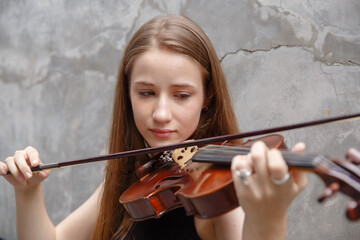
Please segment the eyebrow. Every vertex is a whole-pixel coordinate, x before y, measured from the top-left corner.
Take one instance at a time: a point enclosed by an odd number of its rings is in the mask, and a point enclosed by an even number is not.
[[[195,88],[195,86],[191,84],[187,83],[175,83],[177,84],[173,84],[170,86],[177,87],[186,87]],[[146,81],[135,81],[134,84],[137,85],[144,85],[153,86],[156,84]]]
[[[135,81],[134,84],[139,85],[155,85],[153,83],[146,81]]]

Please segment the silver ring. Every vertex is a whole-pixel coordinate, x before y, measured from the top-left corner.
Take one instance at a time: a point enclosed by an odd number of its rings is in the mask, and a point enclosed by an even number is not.
[[[247,184],[248,186],[248,181],[247,179],[250,175],[251,177],[251,172],[249,170],[245,169],[239,169],[241,170],[236,170],[235,174],[240,177],[240,180],[242,184],[246,186]]]
[[[272,177],[271,178],[272,182],[277,185],[281,185],[288,181],[288,180],[290,176],[289,172],[287,172],[285,176],[281,179],[279,180]]]

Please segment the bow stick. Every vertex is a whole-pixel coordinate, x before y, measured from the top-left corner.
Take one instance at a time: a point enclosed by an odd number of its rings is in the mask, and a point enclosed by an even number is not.
[[[354,114],[346,115],[323,119],[300,123],[265,129],[241,133],[224,135],[206,138],[174,144],[156,147],[146,148],[133,150],[110,154],[92,157],[69,161],[53,163],[45,164],[41,164],[35,167],[31,167],[31,170],[34,172],[45,170],[54,169],[77,165],[108,160],[123,158],[134,156],[142,154],[147,154],[167,151],[179,148],[202,145],[236,139],[261,135],[277,132],[301,128],[346,120],[355,119],[360,117],[360,113],[356,113]],[[7,174],[11,174],[8,170]]]

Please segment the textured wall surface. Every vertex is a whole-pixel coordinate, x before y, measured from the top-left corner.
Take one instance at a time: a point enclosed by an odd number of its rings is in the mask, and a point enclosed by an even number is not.
[[[337,1],[331,0],[283,1],[279,0],[207,1],[203,0],[163,1],[139,1],[49,0],[39,1],[1,0],[0,5],[0,157],[1,161],[18,149],[22,149],[29,145],[36,147],[45,163],[64,161],[105,153],[106,149],[113,90],[118,66],[125,44],[139,26],[156,15],[179,14],[190,17],[203,27],[214,44],[227,76],[241,130],[247,131],[351,113],[360,112],[360,10],[360,2],[356,0]],[[320,205],[316,200],[323,190],[323,185],[316,175],[309,174],[309,185],[294,202],[289,210],[288,239],[299,240],[306,239],[360,239],[360,222],[351,223],[344,218],[344,211],[349,199],[339,194]],[[89,197],[103,177],[103,163],[99,163],[53,171],[48,179],[44,182],[45,200],[50,218],[57,224]],[[341,158],[349,147],[360,147],[360,121],[352,121],[283,132],[288,147],[301,140],[307,144],[307,150]],[[0,238],[16,239],[14,194],[12,188],[4,179],[0,178]]]

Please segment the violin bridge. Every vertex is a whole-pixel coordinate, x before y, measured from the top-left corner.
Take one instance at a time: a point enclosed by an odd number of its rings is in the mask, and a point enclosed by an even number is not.
[[[179,168],[183,168],[190,159],[191,161],[192,156],[195,154],[198,149],[198,147],[196,146],[190,146],[192,147],[188,147],[177,149],[175,149],[173,154],[172,157],[175,162],[181,167]],[[190,139],[189,141],[191,141]]]

